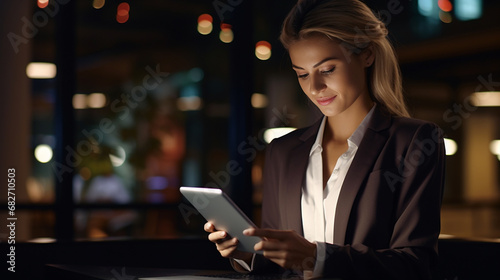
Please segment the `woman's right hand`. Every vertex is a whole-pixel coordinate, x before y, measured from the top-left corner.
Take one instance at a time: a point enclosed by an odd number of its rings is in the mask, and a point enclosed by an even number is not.
[[[232,238],[224,231],[218,231],[212,223],[208,222],[204,226],[204,230],[209,233],[208,238],[210,241],[216,244],[217,249],[223,257],[243,260],[248,263],[251,261],[253,254],[248,252],[244,252],[237,250],[238,240],[236,237]]]

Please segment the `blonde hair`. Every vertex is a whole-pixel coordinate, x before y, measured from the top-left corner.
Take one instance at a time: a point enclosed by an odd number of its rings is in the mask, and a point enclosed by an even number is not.
[[[387,38],[388,32],[384,24],[365,4],[358,0],[299,0],[289,13],[283,24],[280,40],[286,49],[295,42],[316,34],[322,34],[329,38],[338,40],[349,61],[351,55],[357,55],[369,47],[374,53],[375,59],[372,65],[368,70],[368,77],[370,92],[373,99],[391,114],[399,116],[409,116],[403,95],[401,74],[398,62],[393,48]]]

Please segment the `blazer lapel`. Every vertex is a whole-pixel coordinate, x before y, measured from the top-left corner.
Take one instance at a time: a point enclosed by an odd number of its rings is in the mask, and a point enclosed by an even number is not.
[[[304,131],[304,132],[298,139],[303,143],[301,143],[291,150],[288,159],[287,177],[284,178],[284,182],[281,186],[281,192],[286,195],[279,196],[281,197],[280,205],[284,205],[283,217],[285,222],[283,225],[284,229],[295,230],[298,234],[303,234],[301,210],[301,201],[302,187],[307,166],[309,159],[310,150],[314,142],[318,130],[321,123],[321,118],[320,120]]]
[[[349,218],[353,204],[357,194],[360,189],[363,182],[371,171],[372,167],[387,139],[388,135],[381,132],[390,126],[390,117],[386,116],[376,107],[375,111],[363,138],[342,186],[338,201],[336,208],[334,232],[334,243],[342,245],[345,243],[345,239]]]

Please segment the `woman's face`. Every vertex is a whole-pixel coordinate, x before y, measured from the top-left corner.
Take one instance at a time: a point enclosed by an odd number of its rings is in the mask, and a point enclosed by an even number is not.
[[[296,73],[301,87],[304,92],[309,98],[321,111],[325,116],[332,117],[348,111],[353,113],[364,109],[372,103],[370,99],[366,80],[365,69],[373,63],[373,56],[371,51],[367,50],[357,55],[350,53],[337,42],[319,34],[305,39],[300,40],[292,44],[289,48],[289,52],[292,62],[292,66]]]

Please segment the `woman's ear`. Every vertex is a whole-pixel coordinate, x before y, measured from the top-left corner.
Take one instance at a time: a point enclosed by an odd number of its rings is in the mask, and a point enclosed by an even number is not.
[[[373,50],[373,46],[371,45],[370,45],[369,46],[365,48],[361,54],[362,61],[365,63],[365,67],[370,67],[373,63],[375,58],[375,54]]]

